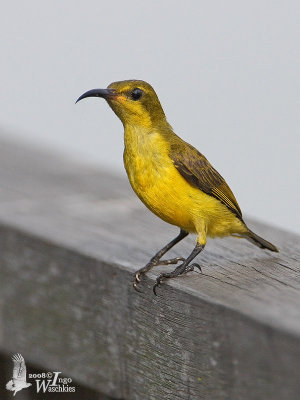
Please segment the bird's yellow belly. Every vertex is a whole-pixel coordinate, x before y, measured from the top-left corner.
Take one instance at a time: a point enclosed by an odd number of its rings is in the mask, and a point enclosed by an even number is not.
[[[155,178],[151,182],[143,176],[139,176],[132,182],[132,186],[138,196],[149,209],[159,217],[168,223],[179,226],[188,231],[195,231],[194,222],[190,211],[192,206],[187,195],[182,186],[178,187],[178,183],[173,181],[171,176],[167,173],[164,176],[157,174],[151,178]]]
[[[135,192],[142,201],[152,212],[165,221],[169,223],[177,226],[189,232],[199,232],[204,229],[206,234],[211,237],[218,236],[224,236],[243,231],[243,224],[219,201],[213,197],[206,194],[197,188],[191,186],[178,172],[170,159],[159,160],[153,156],[147,159],[138,157],[127,157],[125,151],[124,156],[125,167],[127,171],[130,182]]]

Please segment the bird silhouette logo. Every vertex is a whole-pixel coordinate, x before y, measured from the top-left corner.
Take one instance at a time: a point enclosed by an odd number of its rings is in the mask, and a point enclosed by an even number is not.
[[[17,392],[32,385],[31,383],[27,383],[26,380],[26,368],[25,361],[22,355],[18,353],[13,355],[12,360],[14,365],[13,370],[13,376],[11,380],[6,384],[6,389],[14,392],[13,396],[15,396]]]

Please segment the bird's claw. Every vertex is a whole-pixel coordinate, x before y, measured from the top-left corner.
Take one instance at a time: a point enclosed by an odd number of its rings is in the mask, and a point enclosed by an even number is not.
[[[133,286],[137,292],[142,293],[142,291],[138,288],[137,284],[138,286],[138,282],[135,281],[133,284]]]
[[[135,279],[136,283],[139,283],[140,281],[140,274],[141,273],[137,272],[135,274]]]
[[[134,278],[133,286],[138,292],[142,293],[142,292],[138,287],[138,285],[141,281],[141,276],[148,272],[154,265],[157,265],[157,261],[156,259],[152,259],[146,266],[136,271],[134,275],[135,280]]]
[[[200,265],[196,263],[195,263],[191,264],[191,265],[187,267],[186,272],[194,271],[194,268],[198,268],[200,272],[201,273],[202,273],[202,269]]]
[[[140,272],[136,272],[135,275],[135,281],[133,282],[133,286],[135,290],[141,293],[143,292],[138,288],[138,285],[140,282],[141,281],[140,276],[141,275]]]

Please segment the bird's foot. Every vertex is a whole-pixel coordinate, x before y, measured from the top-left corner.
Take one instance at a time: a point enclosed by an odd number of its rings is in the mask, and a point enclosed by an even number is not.
[[[151,259],[149,263],[144,267],[135,272],[134,277],[133,287],[139,292],[141,292],[141,291],[138,286],[141,280],[141,276],[145,274],[153,267],[157,265],[166,265],[175,264],[179,262],[180,261],[184,261],[186,260],[182,257],[176,257],[176,258],[164,260],[154,259],[156,258]]]
[[[143,275],[150,270],[153,266],[157,265],[157,264],[159,260],[153,259],[142,268],[136,271],[134,275],[135,280],[134,278],[133,287],[139,292],[143,292],[138,288],[138,284],[139,284],[141,280],[141,276]]]
[[[155,295],[157,295],[156,290],[157,288],[164,280],[177,277],[177,276],[182,275],[188,272],[194,271],[194,268],[198,268],[202,274],[202,269],[200,265],[196,263],[193,263],[193,264],[185,266],[183,264],[177,267],[173,272],[167,273],[163,273],[158,276],[155,283],[153,287],[153,291]]]

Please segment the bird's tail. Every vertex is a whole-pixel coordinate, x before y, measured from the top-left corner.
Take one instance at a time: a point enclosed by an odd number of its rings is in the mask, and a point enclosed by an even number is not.
[[[259,236],[250,230],[249,231],[245,236],[245,238],[257,246],[264,249],[267,249],[274,252],[279,252],[279,251],[276,246]]]

